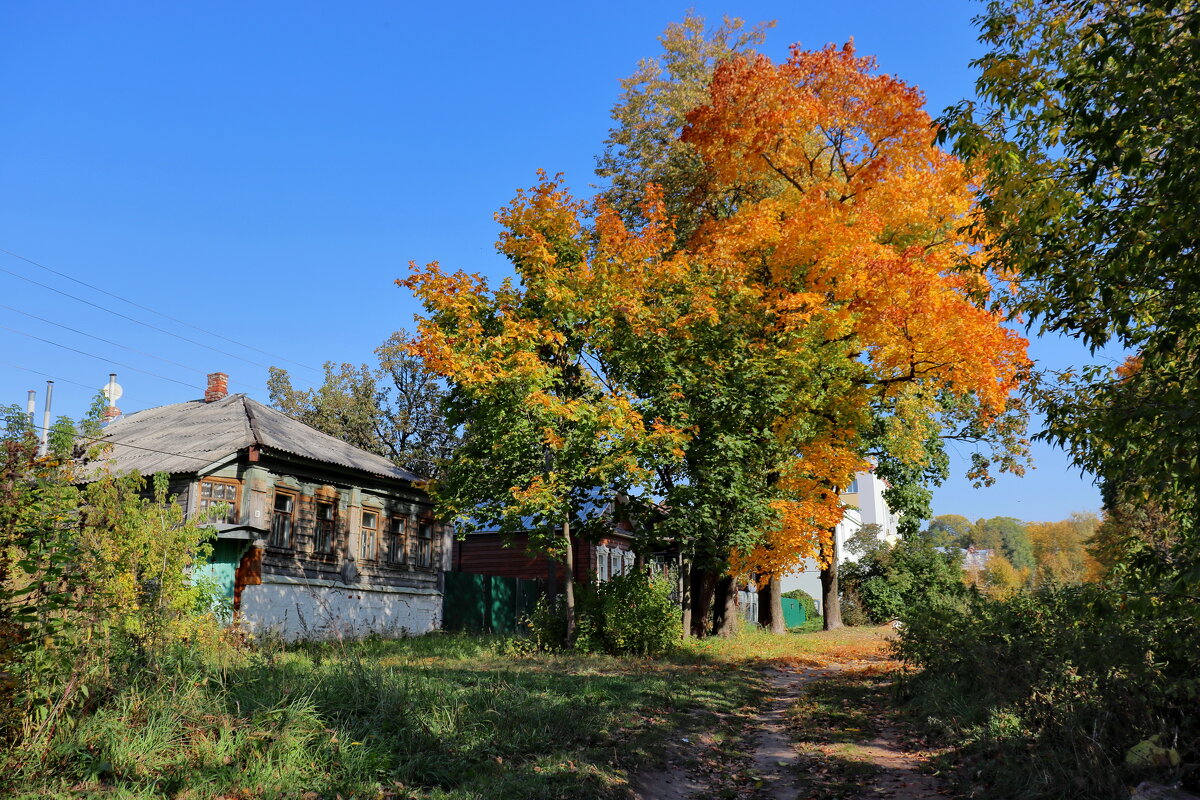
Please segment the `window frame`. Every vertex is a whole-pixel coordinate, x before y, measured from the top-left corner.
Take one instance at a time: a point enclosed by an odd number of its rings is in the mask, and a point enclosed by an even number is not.
[[[295,543],[296,526],[299,512],[299,494],[296,490],[275,488],[272,500],[270,536],[267,543],[271,546],[282,549],[294,549]],[[285,513],[288,525],[286,538],[282,544],[277,540],[277,525],[281,515],[278,505],[280,497],[288,497],[291,502],[291,509]]]
[[[359,556],[362,561],[379,562],[380,530],[380,521],[383,517],[381,509],[373,507],[363,507],[360,513],[359,522]],[[369,529],[366,525],[366,517],[369,515],[374,517],[374,524]],[[368,531],[370,535],[371,549],[369,556],[366,551]]]
[[[338,543],[337,539],[338,507],[337,501],[318,498],[314,498],[313,553],[319,555],[336,555]],[[331,515],[327,518],[321,517],[321,508],[328,506],[331,510]],[[328,523],[328,542],[323,542],[323,523]],[[323,543],[327,546],[321,547]]]
[[[430,569],[434,567],[433,543],[435,536],[435,523],[433,519],[417,519],[416,566],[423,569]],[[428,531],[428,536],[424,535],[424,531]]]
[[[197,484],[197,513],[202,514],[211,506],[222,502],[230,506],[229,512],[223,519],[213,519],[209,521],[215,523],[235,525],[239,523],[240,519],[242,492],[241,481],[235,478],[215,477],[199,477]],[[221,485],[234,488],[235,499],[230,504],[225,498],[214,503],[211,497],[207,499],[209,505],[205,507],[204,487],[206,483],[212,485]]]
[[[395,565],[406,565],[410,561],[408,551],[409,547],[410,531],[409,517],[405,515],[394,515],[389,518],[388,531],[386,535],[387,541],[387,563]],[[395,530],[398,522],[399,531]]]

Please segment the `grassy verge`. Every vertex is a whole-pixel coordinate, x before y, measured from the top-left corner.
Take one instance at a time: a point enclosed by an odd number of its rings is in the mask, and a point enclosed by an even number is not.
[[[506,641],[476,637],[434,635],[415,639],[261,649],[143,676],[98,702],[89,713],[62,729],[44,753],[11,752],[4,764],[11,790],[20,797],[296,797],[312,791],[313,797],[456,798],[596,798],[617,795],[628,767],[654,757],[668,730],[687,730],[705,721],[693,709],[724,716],[754,704],[758,697],[757,674],[736,655],[722,654],[718,648],[682,651],[676,658],[652,661],[591,656],[515,655]]]
[[[736,740],[747,716],[765,696],[759,663],[775,658],[813,663],[879,648],[875,631],[850,630],[831,634],[773,636],[758,632],[694,643],[665,658],[654,660],[566,654],[524,654],[509,640],[442,634],[404,640],[263,647],[179,660],[173,667],[147,672],[93,702],[87,713],[65,723],[43,751],[14,750],[0,755],[0,793],[18,797],[221,798],[368,797],[395,800],[471,800],[477,798],[603,798],[624,796],[628,772],[691,748],[703,763],[702,741],[719,749]]]

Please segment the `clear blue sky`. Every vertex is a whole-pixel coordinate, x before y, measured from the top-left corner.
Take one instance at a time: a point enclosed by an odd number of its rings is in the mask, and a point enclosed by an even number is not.
[[[78,415],[112,370],[118,373],[126,411],[199,397],[207,371],[229,372],[232,387],[265,401],[266,364],[287,367],[305,385],[325,360],[363,362],[391,331],[411,326],[416,304],[394,281],[412,260],[500,275],[507,266],[494,252],[494,212],[541,169],[563,173],[578,193],[588,193],[620,79],[632,72],[639,58],[657,54],[657,35],[689,6],[657,2],[560,3],[70,2],[0,2],[0,247],[203,330],[171,321],[0,252],[0,346],[0,403],[23,403],[29,388],[42,391],[45,373],[56,378],[55,411]],[[964,0],[891,2],[696,3],[697,12],[713,21],[724,14],[778,22],[764,49],[778,60],[792,41],[813,47],[854,37],[861,52],[877,55],[881,68],[923,88],[934,112],[970,94],[973,80],[967,62],[980,51],[969,19],[982,5]],[[1053,520],[1100,505],[1092,483],[1069,470],[1062,455],[1039,447],[1036,472],[978,492],[957,480],[937,492],[934,512]],[[1087,357],[1073,342],[1035,342],[1035,357],[1063,366]],[[223,352],[154,330],[16,277],[23,276]],[[98,356],[73,352],[13,330]]]

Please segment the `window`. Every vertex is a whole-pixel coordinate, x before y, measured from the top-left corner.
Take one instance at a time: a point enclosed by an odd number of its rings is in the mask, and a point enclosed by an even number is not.
[[[432,522],[428,521],[421,521],[418,525],[418,537],[417,566],[427,568],[433,566],[433,532],[434,526]]]
[[[203,479],[200,483],[200,493],[199,508],[202,514],[214,506],[223,504],[227,506],[227,511],[223,516],[212,518],[213,522],[223,522],[234,524],[238,523],[238,500],[239,488],[236,481],[228,479]]]
[[[294,526],[296,495],[292,493],[276,490],[274,498],[271,532],[269,542],[273,547],[288,548],[293,547],[292,537]]]
[[[379,512],[364,509],[361,514],[360,537],[360,554],[362,560],[373,561],[378,560],[378,536]]]
[[[850,494],[858,493],[859,490],[857,477],[850,482],[849,486],[845,489],[845,493]]]
[[[408,521],[406,517],[397,516],[390,518],[388,533],[388,548],[387,557],[388,561],[394,564],[402,564],[407,562],[408,533]]]
[[[336,511],[334,503],[317,501],[316,506],[315,533],[315,553],[333,553],[335,545],[335,535]]]

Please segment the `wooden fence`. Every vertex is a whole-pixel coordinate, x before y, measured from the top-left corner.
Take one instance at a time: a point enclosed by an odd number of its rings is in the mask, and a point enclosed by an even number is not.
[[[520,619],[531,612],[537,599],[543,592],[541,581],[459,572],[446,572],[443,602],[443,629],[449,631],[462,631],[492,633],[512,633],[517,631]]]

